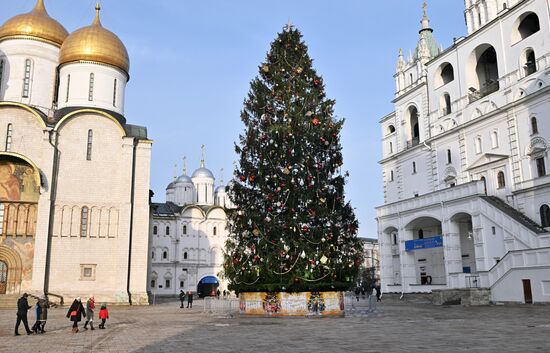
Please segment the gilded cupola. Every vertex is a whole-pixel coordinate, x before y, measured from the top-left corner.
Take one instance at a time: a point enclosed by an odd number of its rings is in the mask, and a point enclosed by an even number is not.
[[[60,47],[68,36],[67,30],[58,22],[49,16],[45,8],[43,0],[38,0],[32,11],[14,17],[5,22],[0,28],[0,41],[8,39],[27,39],[43,41]]]
[[[100,20],[100,7],[98,3],[96,6],[96,17],[91,25],[77,30],[69,35],[62,45],[60,52],[60,65],[75,62],[94,62],[113,66],[122,70],[127,74],[129,73],[129,57],[126,48],[120,39],[112,32],[103,27]]]

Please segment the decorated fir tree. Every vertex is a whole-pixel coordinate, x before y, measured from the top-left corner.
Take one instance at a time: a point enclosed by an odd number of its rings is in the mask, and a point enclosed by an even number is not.
[[[246,128],[236,148],[241,160],[235,171],[235,179],[229,188],[229,195],[236,208],[229,216],[230,237],[227,243],[223,274],[230,280],[230,288],[238,292],[273,291],[299,292],[304,291],[329,291],[346,289],[354,284],[360,262],[362,246],[356,235],[358,224],[351,205],[345,202],[344,193],[345,175],[341,174],[342,159],[340,133],[344,120],[334,118],[334,101],[326,97],[322,78],[315,71],[300,32],[288,25],[273,43],[265,61],[259,68],[259,76],[253,80],[241,116]]]

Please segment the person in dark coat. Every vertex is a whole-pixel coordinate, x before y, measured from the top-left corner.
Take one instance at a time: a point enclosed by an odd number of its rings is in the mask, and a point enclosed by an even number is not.
[[[380,283],[377,283],[375,287],[376,293],[377,302],[380,302],[381,300],[381,288]]]
[[[86,313],[81,301],[81,297],[77,297],[73,302],[66,315],[73,323],[72,330],[73,333],[77,333],[79,331],[78,326],[78,322],[82,321],[82,316],[86,317]]]
[[[15,336],[19,336],[18,329],[20,325],[21,322],[23,322],[25,328],[28,335],[32,334],[33,332],[29,329],[27,317],[27,313],[30,308],[31,308],[28,303],[27,299],[28,295],[27,293],[24,293],[21,298],[18,299],[17,305],[18,309],[17,314],[17,319],[15,329]]]
[[[193,294],[190,290],[187,295],[188,299],[187,304],[187,308],[192,308],[193,300]]]
[[[86,303],[86,318],[87,318],[84,325],[84,329],[87,330],[87,326],[89,322],[90,325],[91,330],[94,330],[93,322],[95,307],[95,300],[93,295],[90,295],[90,296]]]
[[[180,300],[180,304],[181,302],[180,308],[184,308],[185,294],[186,293],[182,290],[180,290],[179,298]]]
[[[44,295],[40,298],[39,298],[36,304],[36,321],[33,326],[32,330],[35,334],[40,332],[41,334],[45,333],[44,329],[47,319],[48,308],[50,307],[47,297]]]

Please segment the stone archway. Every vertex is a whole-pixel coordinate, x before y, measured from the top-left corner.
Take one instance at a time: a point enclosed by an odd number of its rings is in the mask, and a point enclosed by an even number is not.
[[[17,252],[6,246],[0,244],[0,262],[4,264],[6,268],[3,272],[5,276],[5,283],[0,284],[0,294],[14,294],[19,293],[21,285],[23,272],[23,266],[21,258]],[[0,277],[2,277],[2,273],[0,273]]]

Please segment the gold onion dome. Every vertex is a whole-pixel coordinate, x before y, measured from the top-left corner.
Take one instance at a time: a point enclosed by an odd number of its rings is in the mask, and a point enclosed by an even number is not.
[[[96,17],[91,25],[77,30],[69,35],[63,43],[60,52],[60,65],[73,62],[79,62],[83,61],[100,63],[110,65],[118,68],[129,74],[129,57],[126,48],[120,39],[113,33],[102,26],[99,17],[100,8],[98,3],[96,6]]]
[[[43,0],[38,0],[34,8],[31,12],[19,15],[12,18],[5,22],[0,28],[0,41],[7,39],[34,39],[51,43],[60,47],[68,35],[67,30],[58,22],[49,16],[45,8]]]

